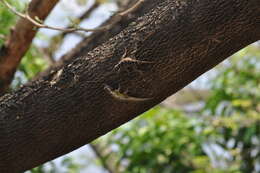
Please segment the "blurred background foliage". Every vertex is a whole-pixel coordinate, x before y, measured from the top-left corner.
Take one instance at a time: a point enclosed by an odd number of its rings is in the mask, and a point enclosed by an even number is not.
[[[260,172],[259,168],[260,164],[260,53],[260,48],[256,45],[252,45],[235,54],[230,60],[226,61],[216,69],[217,76],[209,81],[210,87],[209,89],[210,97],[203,101],[204,105],[200,111],[186,113],[185,110],[175,110],[174,107],[170,109],[159,105],[133,121],[115,130],[106,136],[98,140],[104,147],[115,148],[107,153],[109,158],[112,150],[118,159],[116,165],[123,166],[122,172],[134,172],[138,173],[153,172],[174,172],[178,173],[187,172],[205,173],[210,172],[242,172],[249,173],[256,172]]]
[[[6,6],[0,5],[0,44],[1,46],[4,42],[6,38],[6,37],[10,32],[11,27],[13,27],[16,21],[16,18],[18,18],[5,7]],[[22,1],[12,0],[8,0],[7,2],[11,3],[13,5],[19,10],[20,10],[24,9],[25,5],[25,3],[20,2]]]
[[[53,161],[26,172],[37,173],[57,173],[64,172],[73,173],[84,172],[85,168],[90,165],[95,165],[102,168],[102,172],[121,173],[155,173],[159,172],[168,173],[184,173],[188,172],[197,173],[205,173],[209,172],[218,173],[255,173],[260,172],[260,46],[256,43],[240,51],[224,62],[213,70],[214,78],[207,78],[207,85],[203,86],[209,96],[205,97],[201,96],[197,86],[193,86],[193,97],[192,102],[183,103],[178,108],[161,104],[128,123],[113,131],[90,144],[90,147],[96,155],[92,158],[83,163],[77,162],[77,158],[66,156],[61,157],[59,162]],[[37,35],[36,39],[43,40],[54,40],[47,45],[41,47],[34,42],[30,49],[24,57],[16,74],[13,84],[13,89],[27,82],[52,63],[46,56],[51,56],[65,39],[61,37],[55,43],[55,38],[61,33],[59,33],[49,38],[42,33]],[[17,17],[8,11],[4,6],[0,5],[0,46],[3,46],[10,31],[15,24]],[[26,1],[9,0],[9,2],[19,10],[23,10],[26,6]],[[87,4],[88,0],[76,0],[72,3],[82,6]],[[114,1],[98,0],[101,5],[108,3],[115,3]],[[192,111],[187,110],[187,106],[196,107],[197,104],[202,105]],[[87,150],[85,155],[88,155]]]

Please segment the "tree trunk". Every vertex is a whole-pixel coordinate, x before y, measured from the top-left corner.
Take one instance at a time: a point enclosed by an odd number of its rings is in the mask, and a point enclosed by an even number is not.
[[[14,93],[6,95],[0,99],[0,172],[10,173],[24,171],[69,152],[91,141],[130,120],[152,107],[179,90],[202,74],[215,66],[229,56],[247,45],[256,41],[260,38],[260,0],[174,0],[163,0],[160,4],[144,16],[138,19],[122,32],[84,56],[75,60],[58,71],[50,74],[51,78],[34,82],[28,86],[23,87]]]

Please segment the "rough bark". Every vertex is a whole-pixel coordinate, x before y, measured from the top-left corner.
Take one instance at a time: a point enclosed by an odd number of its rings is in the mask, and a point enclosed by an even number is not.
[[[1,47],[0,52],[0,96],[8,88],[13,78],[13,76],[22,58],[29,48],[34,37],[37,31],[37,29],[32,23],[25,19],[22,18],[18,20],[16,25],[12,31],[6,43]],[[44,21],[45,19],[54,7],[59,0],[33,0],[29,5],[28,9],[28,13],[33,19],[36,15],[40,20]]]
[[[256,41],[260,38],[260,0],[174,0],[162,0],[160,4],[144,16],[138,19],[126,29],[108,41],[82,57],[78,58],[58,71],[51,74],[52,78],[35,82],[18,90],[14,93],[6,95],[0,99],[0,172],[10,173],[23,171],[31,168],[69,152],[91,141],[130,120],[152,107],[179,90],[202,74],[215,66],[229,56],[247,45]]]
[[[77,58],[83,56],[98,46],[102,44],[117,34],[124,29],[132,22],[139,17],[143,15],[153,8],[154,7],[160,2],[162,1],[158,0],[148,0],[150,1],[145,1],[137,10],[133,12],[128,15],[121,18],[118,15],[119,12],[115,14],[101,25],[102,26],[110,26],[108,30],[104,31],[97,31],[85,38],[79,43],[70,51],[61,57],[54,65],[50,67],[46,70],[38,75],[35,79],[38,79],[42,77],[44,78],[48,77],[48,73],[51,71],[56,70],[64,65],[65,65]],[[136,0],[130,0],[120,7],[125,10],[126,9],[130,8],[132,5],[136,3]]]

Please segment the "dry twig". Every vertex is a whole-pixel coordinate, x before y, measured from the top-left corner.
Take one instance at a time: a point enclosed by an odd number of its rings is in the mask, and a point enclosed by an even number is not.
[[[119,13],[120,16],[125,16],[133,12],[139,8],[145,0],[140,0],[136,2],[133,6],[128,9],[124,11]]]
[[[9,35],[4,39],[4,43],[0,49],[0,57],[1,61],[0,66],[0,79],[1,83],[0,90],[0,94],[1,94],[7,91],[20,62],[22,58],[28,50],[38,30],[33,23],[28,20],[24,18],[20,18],[12,28]],[[31,0],[28,6],[28,14],[34,18],[36,15],[38,20],[44,21],[45,19],[55,6],[59,0],[44,1],[40,0]],[[0,0],[0,3],[4,3],[4,0]],[[10,8],[4,6],[8,9]]]
[[[81,31],[88,32],[103,31],[107,30],[112,26],[110,25],[102,26],[97,28],[91,29],[84,28],[80,27],[60,28],[61,27],[50,26],[45,24],[41,21],[36,18],[34,19],[27,13],[29,12],[23,13],[22,13],[18,11],[5,0],[0,0],[3,4],[15,14],[20,17],[29,21],[34,25],[39,28],[51,29],[54,30],[65,32],[72,32]],[[140,0],[133,5],[133,6],[126,10],[120,13],[119,12],[119,17],[123,17],[128,15],[129,14],[134,11],[141,6],[141,4],[146,0]]]

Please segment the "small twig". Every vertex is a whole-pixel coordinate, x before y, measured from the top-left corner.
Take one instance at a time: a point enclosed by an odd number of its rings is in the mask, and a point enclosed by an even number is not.
[[[81,31],[88,32],[103,31],[108,30],[111,26],[112,25],[107,25],[92,29],[88,29],[80,27],[79,27],[61,28],[47,25],[36,19],[36,20],[31,17],[28,13],[28,12],[24,14],[19,12],[6,1],[4,0],[0,0],[3,4],[15,14],[20,17],[26,20],[27,20],[37,27],[40,28],[50,29],[65,32],[72,32]],[[120,13],[119,14],[120,17],[123,17],[136,10],[144,1],[145,0],[140,0],[130,8],[125,11],[124,11]]]
[[[120,17],[121,15],[122,17],[127,15],[133,12],[139,8],[145,0],[138,0],[133,6],[128,9],[124,11],[119,13]]]
[[[0,0],[3,4],[15,14],[20,17],[31,22],[34,25],[39,28],[42,28],[56,30],[64,32],[69,32],[82,31],[87,32],[102,31],[108,29],[108,26],[105,26],[93,29],[88,29],[79,27],[67,28],[62,28],[46,25],[41,22],[34,19],[27,13],[24,14],[19,12],[14,8],[7,2],[4,0]]]

